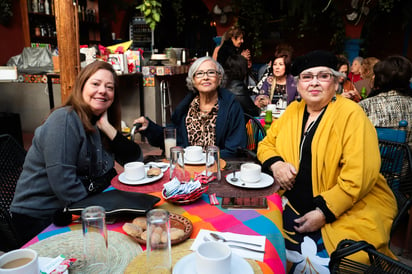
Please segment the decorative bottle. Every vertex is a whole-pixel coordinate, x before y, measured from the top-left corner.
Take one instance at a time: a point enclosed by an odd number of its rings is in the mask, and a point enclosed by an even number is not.
[[[38,0],[33,0],[32,3],[32,12],[37,13],[38,11]]]
[[[50,11],[49,0],[45,0],[44,3],[44,8],[45,14],[49,15],[50,13]]]

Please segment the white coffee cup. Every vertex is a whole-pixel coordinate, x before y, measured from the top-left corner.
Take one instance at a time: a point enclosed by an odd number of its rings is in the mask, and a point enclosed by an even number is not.
[[[231,270],[231,256],[232,252],[229,246],[221,242],[204,242],[197,247],[196,254],[196,266],[197,274],[211,274],[209,273],[218,274],[230,274]]]
[[[261,166],[257,164],[253,163],[245,163],[241,165],[240,170],[240,179],[245,182],[250,183],[257,183],[261,178]]]
[[[200,146],[189,146],[185,148],[185,159],[189,161],[196,162],[201,161],[203,156],[203,148]]]
[[[267,106],[267,110],[271,110],[273,114],[277,109],[276,104],[268,104]]]
[[[38,255],[36,251],[31,249],[26,248],[24,249],[17,249],[4,254],[0,258],[0,274],[38,274],[40,270],[39,269]]]
[[[129,162],[124,165],[124,172],[126,179],[134,181],[140,180],[144,178],[145,176],[145,170],[144,163],[142,162]]]

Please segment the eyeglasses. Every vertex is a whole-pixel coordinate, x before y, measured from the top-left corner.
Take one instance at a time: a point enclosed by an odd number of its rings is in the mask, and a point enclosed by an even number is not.
[[[313,80],[316,77],[318,81],[323,82],[329,82],[331,79],[333,75],[332,73],[323,72],[319,72],[319,73],[315,75],[310,73],[300,74],[299,79],[303,82],[309,82]]]
[[[219,74],[221,74],[218,71],[214,70],[207,70],[206,72],[202,71],[198,71],[194,73],[194,77],[197,78],[203,78],[205,74],[209,77],[215,77]]]

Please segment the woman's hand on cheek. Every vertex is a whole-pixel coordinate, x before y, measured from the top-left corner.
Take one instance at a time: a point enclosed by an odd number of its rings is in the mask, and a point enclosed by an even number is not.
[[[117,130],[112,126],[108,120],[107,111],[103,113],[100,118],[96,123],[99,129],[103,131],[108,137],[112,141],[115,137],[117,133]]]

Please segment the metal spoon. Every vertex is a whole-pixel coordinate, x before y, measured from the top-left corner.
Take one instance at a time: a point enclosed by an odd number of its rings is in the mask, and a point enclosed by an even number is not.
[[[259,247],[263,247],[259,244],[257,244],[246,242],[234,240],[228,240],[226,239],[222,236],[218,234],[214,233],[210,233],[210,234],[214,239],[218,240],[222,240],[224,242],[232,242],[237,243],[246,244]]]
[[[233,182],[237,182],[238,180],[238,178],[236,178],[236,172],[237,171],[233,170],[233,175],[231,179],[229,179]]]
[[[247,250],[255,252],[264,253],[266,252],[264,251],[255,249],[242,246],[238,245],[227,244],[229,245],[227,246],[234,248],[238,248]],[[211,241],[208,237],[204,237],[204,241]]]

